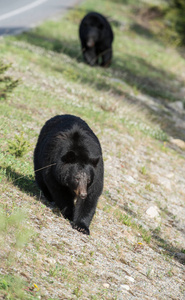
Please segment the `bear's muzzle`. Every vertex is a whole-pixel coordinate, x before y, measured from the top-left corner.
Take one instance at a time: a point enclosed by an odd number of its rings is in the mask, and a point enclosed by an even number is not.
[[[77,188],[74,191],[77,197],[79,197],[84,200],[87,196],[87,174],[85,173],[80,173],[78,177],[78,184]]]

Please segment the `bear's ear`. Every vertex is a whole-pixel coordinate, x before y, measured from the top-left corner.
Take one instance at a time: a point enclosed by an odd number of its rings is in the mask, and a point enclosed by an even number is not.
[[[61,158],[63,162],[68,163],[74,163],[76,160],[76,155],[74,151],[69,151]]]
[[[92,167],[96,167],[99,161],[100,157],[95,157],[97,158],[90,158],[90,163],[94,166]]]

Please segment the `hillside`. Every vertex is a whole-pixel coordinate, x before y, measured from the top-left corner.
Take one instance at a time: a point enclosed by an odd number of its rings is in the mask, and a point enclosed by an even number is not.
[[[110,1],[85,0],[81,5],[70,11],[63,17],[50,20],[29,32],[13,37],[7,37],[0,40],[0,60],[5,64],[11,64],[5,74],[13,80],[18,80],[18,85],[0,99],[0,240],[0,299],[18,300],[109,299],[129,300],[136,299],[184,299],[185,295],[185,129],[185,60],[182,50],[168,43],[160,34],[163,29],[159,19],[151,19],[146,6],[153,1]],[[69,222],[63,218],[57,208],[46,201],[35,183],[33,168],[33,153],[40,129],[48,119],[56,115],[65,113],[74,114],[85,120],[97,135],[102,145],[105,170],[104,191],[99,201],[97,211],[90,227],[91,235],[87,236],[73,230]],[[107,16],[114,31],[113,60],[110,68],[90,67],[83,62],[78,34],[79,23],[84,15],[95,8]]]

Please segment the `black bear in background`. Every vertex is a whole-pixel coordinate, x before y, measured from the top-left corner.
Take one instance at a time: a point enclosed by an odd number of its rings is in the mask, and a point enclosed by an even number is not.
[[[72,223],[73,228],[85,234],[90,234],[89,226],[95,212],[99,196],[101,195],[103,188],[104,171],[101,146],[99,140],[87,124],[87,123],[80,118],[72,115],[58,115],[47,121],[41,130],[34,153],[34,162],[35,178],[38,185],[46,198],[50,201],[54,201],[61,211],[64,217],[69,219]]]
[[[111,27],[106,18],[102,15],[98,13],[94,12],[90,12],[83,18],[80,25],[79,32],[81,43],[84,60],[91,66],[95,65],[99,63],[106,68],[111,63],[112,53],[112,49],[113,33]]]

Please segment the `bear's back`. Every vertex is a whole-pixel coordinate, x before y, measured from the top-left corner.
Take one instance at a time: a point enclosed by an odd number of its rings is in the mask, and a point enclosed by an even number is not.
[[[51,156],[52,152],[66,152],[70,150],[75,150],[79,152],[87,152],[91,156],[98,156],[103,154],[101,148],[100,143],[97,137],[85,121],[78,117],[71,115],[58,115],[54,117],[47,121],[41,130],[36,147],[34,156],[38,156],[41,157],[44,153],[49,151]],[[52,149],[51,151],[48,149]]]
[[[66,135],[70,133],[79,132],[79,134],[84,136],[85,135],[90,136],[94,141],[95,142],[99,144],[99,141],[97,137],[87,123],[79,117],[72,115],[67,114],[65,115],[58,115],[52,118],[46,122],[41,131],[40,135],[44,137],[46,135],[50,135],[52,136],[59,133]]]

